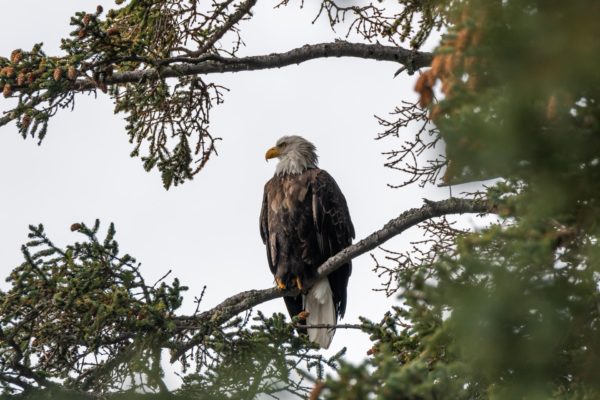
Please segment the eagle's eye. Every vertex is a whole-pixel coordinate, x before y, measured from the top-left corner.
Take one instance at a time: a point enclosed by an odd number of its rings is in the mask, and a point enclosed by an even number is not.
[[[281,142],[279,145],[279,147],[284,148],[288,145],[287,144],[286,142]]]

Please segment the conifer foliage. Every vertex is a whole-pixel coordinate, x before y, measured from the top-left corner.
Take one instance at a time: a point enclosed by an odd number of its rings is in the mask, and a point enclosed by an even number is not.
[[[0,59],[0,83],[5,97],[16,97],[17,106],[0,119],[2,125],[15,121],[20,134],[43,140],[50,119],[59,109],[72,106],[78,93],[102,91],[116,99],[116,112],[126,113],[128,134],[146,169],[159,168],[166,188],[192,178],[215,152],[216,139],[208,132],[210,109],[221,102],[226,89],[209,82],[209,74],[273,68],[322,57],[346,56],[395,60],[402,65],[396,74],[415,74],[416,104],[400,100],[389,118],[378,118],[382,131],[378,137],[391,143],[387,167],[401,171],[402,185],[456,184],[494,178],[485,190],[466,194],[443,212],[423,214],[424,210],[440,210],[440,203],[428,202],[424,209],[406,211],[404,217],[419,216],[425,236],[408,254],[386,249],[385,261],[376,260],[375,270],[382,278],[382,290],[400,301],[378,321],[362,320],[358,327],[374,342],[361,365],[345,363],[342,352],[327,360],[283,316],[248,312],[256,304],[283,295],[274,290],[245,292],[232,296],[213,309],[204,311],[185,316],[177,314],[185,288],[177,280],[147,284],[132,256],[120,254],[112,224],[103,239],[98,238],[100,224],[72,226],[85,240],[60,249],[51,242],[41,225],[30,227],[30,240],[23,248],[24,261],[8,277],[11,288],[0,297],[0,383],[6,395],[57,398],[134,398],[246,399],[255,397],[292,395],[314,399],[600,399],[600,104],[600,23],[600,3],[593,0],[399,0],[389,12],[381,4],[355,5],[323,0],[317,18],[326,18],[333,28],[343,26],[363,43],[336,42],[257,57],[236,57],[242,36],[238,23],[251,17],[255,1],[222,0],[207,5],[195,0],[117,0],[115,10],[76,13],[71,22],[75,30],[63,43],[64,57],[47,57],[40,44]],[[498,219],[481,230],[460,230],[447,215],[466,211],[465,204],[475,205],[468,212],[492,212]],[[163,364],[179,362],[185,377],[183,388],[171,393],[163,382]],[[444,32],[433,54],[421,51],[421,46],[439,28]],[[337,372],[325,376],[325,365]],[[285,0],[278,7],[295,5]]]

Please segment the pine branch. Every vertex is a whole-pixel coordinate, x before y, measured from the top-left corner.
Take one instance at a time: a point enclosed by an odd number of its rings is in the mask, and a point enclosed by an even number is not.
[[[90,391],[105,390],[103,379],[124,365],[135,359],[138,352],[149,343],[154,343],[159,348],[172,350],[171,362],[180,361],[184,362],[189,352],[198,346],[216,330],[223,329],[233,317],[271,299],[299,293],[297,289],[282,291],[276,287],[262,290],[252,290],[240,293],[230,297],[215,307],[199,314],[177,317],[171,315],[162,317],[159,311],[150,307],[143,308],[146,312],[154,310],[159,318],[154,321],[155,328],[134,333],[119,333],[114,346],[103,350],[107,358],[83,369],[80,359],[99,350],[89,350],[89,341],[76,338],[82,333],[75,329],[65,347],[82,345],[85,349],[79,354],[74,354],[54,364],[50,377],[63,366],[77,372],[77,376],[72,383],[72,389],[84,396],[94,396]],[[307,282],[306,287],[312,286],[316,281],[360,255],[368,252],[391,238],[424,221],[449,214],[494,212],[485,200],[451,199],[435,202],[425,200],[424,206],[406,211],[369,236],[333,256],[320,266],[318,276],[313,282]],[[13,364],[8,379],[4,379],[5,383],[24,390],[47,389],[60,393],[66,388],[37,373],[37,368],[50,368],[45,364],[41,364],[32,369],[23,361],[37,350],[32,348],[26,355],[21,350],[21,343],[11,342],[9,334],[13,332],[21,332],[19,327],[7,333],[0,329],[0,337],[14,348]],[[103,248],[96,237],[97,225],[91,230],[81,225],[77,229],[86,234],[92,242],[93,248],[111,252],[114,244],[105,241]],[[335,325],[300,325],[301,327],[320,328],[361,329],[359,324],[339,324]],[[153,288],[149,287],[148,291],[153,291],[151,297],[144,300],[152,305],[155,299],[166,300],[163,296],[171,292],[155,293]],[[126,296],[121,298],[129,302],[122,307],[141,309],[139,304]],[[159,342],[153,342],[151,334],[161,332]],[[174,283],[175,292],[169,296],[179,297],[178,285]],[[45,238],[41,227],[34,236]],[[84,253],[85,247],[76,247],[76,251]],[[98,255],[85,255],[84,260],[88,260]],[[97,345],[105,340],[101,336],[99,341],[94,341]],[[136,278],[144,285],[142,277]],[[106,236],[111,238],[114,232]],[[104,261],[104,254],[99,258]],[[125,329],[132,329],[125,324]],[[170,308],[177,307],[171,303]],[[48,344],[55,343],[49,339]],[[32,259],[29,263],[38,262]],[[32,337],[37,334],[29,333]]]
[[[18,105],[0,115],[0,127],[14,121],[22,137],[36,137],[41,142],[47,133],[48,121],[61,109],[73,106],[77,93],[102,91],[111,95],[115,101],[115,113],[125,113],[129,122],[125,129],[134,146],[132,156],[141,157],[146,170],[158,169],[166,189],[192,179],[216,152],[215,144],[220,138],[213,136],[209,128],[211,109],[222,102],[226,87],[206,81],[203,75],[279,68],[320,58],[349,57],[395,62],[404,65],[409,72],[430,64],[432,57],[431,53],[424,53],[393,46],[335,41],[335,42],[307,45],[286,52],[244,57],[226,56],[215,53],[212,47],[201,54],[205,46],[200,43],[198,52],[181,48],[159,55],[101,52],[94,58],[75,66],[47,67],[42,74],[27,72],[21,65],[38,65],[47,58],[39,47],[23,54],[28,58],[8,67],[14,76],[16,67],[21,68],[18,77],[0,78],[0,87],[11,89],[4,94],[19,98]],[[249,0],[241,4],[230,20],[222,22],[227,26],[249,14],[253,1]],[[175,84],[165,82],[167,78],[174,78]],[[213,34],[217,38],[221,32],[218,28]],[[31,81],[23,81],[27,75]]]
[[[453,214],[474,213],[482,214],[493,212],[486,202],[478,200],[452,198],[435,202],[424,199],[425,204],[419,208],[414,208],[406,211],[396,218],[391,220],[380,229],[365,238],[334,255],[319,267],[317,277],[306,285],[309,287],[322,277],[326,276],[351,260],[375,248],[395,236],[424,221],[445,215]],[[215,307],[196,316],[188,317],[181,317],[178,321],[178,329],[200,329],[199,333],[182,345],[173,345],[175,350],[171,358],[172,363],[201,342],[206,333],[204,327],[207,321],[219,325],[236,315],[264,302],[283,296],[293,296],[300,293],[297,289],[283,291],[275,287],[267,289],[244,291],[228,298]]]
[[[245,16],[249,14],[252,7],[256,4],[257,0],[249,0],[239,5],[237,11],[230,15],[225,24],[218,29],[207,41],[207,42],[203,44],[201,48],[196,51],[191,53],[192,56],[202,55],[203,54],[210,50],[213,45],[218,41],[228,32],[232,29],[234,25],[244,18]]]
[[[124,72],[116,72],[110,77],[106,78],[105,83],[109,85],[140,82],[146,80],[204,74],[260,70],[278,68],[301,63],[314,59],[336,57],[349,57],[396,62],[406,66],[408,70],[415,70],[429,65],[432,58],[432,53],[413,51],[395,46],[386,46],[378,44],[372,44],[352,43],[344,41],[335,41],[337,42],[307,45],[282,53],[243,57],[225,57],[209,55],[195,57],[177,57],[170,59],[156,60],[154,64],[165,65],[175,61],[185,60],[186,62],[168,67]],[[97,83],[88,79],[80,79],[73,85],[76,91],[85,91],[97,88]]]
[[[358,329],[362,329],[363,325],[359,324],[314,324],[310,325],[302,324],[298,324],[294,326],[302,329]]]

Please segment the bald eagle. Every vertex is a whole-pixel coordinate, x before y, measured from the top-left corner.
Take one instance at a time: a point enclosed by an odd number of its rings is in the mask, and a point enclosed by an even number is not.
[[[260,221],[260,232],[267,251],[268,264],[279,289],[298,287],[303,295],[283,297],[291,318],[306,310],[308,315],[305,320],[307,325],[322,324],[335,325],[338,319],[344,316],[347,299],[347,286],[351,270],[350,262],[318,281],[307,292],[305,284],[316,277],[318,267],[329,258],[351,244],[355,234],[345,198],[334,179],[325,171],[317,167],[318,160],[315,145],[300,136],[284,136],[277,141],[276,145],[266,152],[266,160],[277,157],[279,161],[274,175],[265,185]],[[315,329],[299,330],[308,334],[310,340],[317,343],[323,348],[328,348],[333,337],[334,329]]]

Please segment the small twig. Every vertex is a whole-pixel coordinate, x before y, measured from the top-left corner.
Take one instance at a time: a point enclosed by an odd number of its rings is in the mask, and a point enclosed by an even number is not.
[[[400,68],[394,73],[393,78],[395,78],[401,73],[408,68],[405,66],[403,66]]]
[[[157,284],[158,284],[165,279],[171,274],[172,270],[168,270],[168,272],[166,273],[154,283],[151,287],[151,288],[155,288]]]
[[[303,329],[305,328],[308,329],[362,329],[363,325],[359,324],[316,324],[308,325],[296,324],[295,327]]]
[[[196,307],[194,312],[193,315],[197,315],[199,311],[200,306],[205,294],[207,287],[208,286],[204,285],[201,293],[200,296],[195,298],[194,301],[196,303]]]
[[[207,51],[219,40],[228,32],[230,31],[232,27],[248,14],[249,14],[252,7],[256,4],[257,0],[247,0],[247,1],[239,5],[237,11],[230,15],[226,22],[203,44],[201,48],[196,51],[190,53],[191,55],[196,56],[201,55]]]

